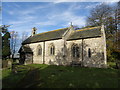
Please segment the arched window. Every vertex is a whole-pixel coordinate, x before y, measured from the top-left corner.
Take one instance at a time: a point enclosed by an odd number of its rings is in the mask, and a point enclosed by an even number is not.
[[[51,45],[50,48],[50,55],[54,55],[55,53],[55,49],[54,45]]]
[[[39,45],[37,49],[37,55],[42,55],[42,49],[40,45]]]
[[[91,55],[91,49],[89,47],[88,52],[88,56],[90,59]]]
[[[78,58],[80,57],[79,50],[79,49],[78,45],[73,45],[72,48],[72,56]]]

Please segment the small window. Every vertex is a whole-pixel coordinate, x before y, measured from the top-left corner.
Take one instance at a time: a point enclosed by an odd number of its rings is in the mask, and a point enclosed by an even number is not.
[[[42,49],[40,45],[38,47],[38,53],[37,51],[38,55],[42,55]]]
[[[55,53],[55,48],[53,44],[50,48],[50,55],[54,55]]]
[[[91,55],[91,49],[89,47],[88,52],[88,56],[90,59]]]
[[[79,47],[77,45],[73,45],[72,49],[72,53],[73,57],[79,58],[80,57],[79,52]]]

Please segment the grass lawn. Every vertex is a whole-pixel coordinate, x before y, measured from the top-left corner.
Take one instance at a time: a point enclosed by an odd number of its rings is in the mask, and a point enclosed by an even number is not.
[[[117,69],[107,68],[109,69],[91,68],[83,68],[79,67],[61,66],[48,65],[40,64],[32,64],[30,65],[25,65],[27,66],[21,65],[17,66],[18,73],[12,73],[10,69],[5,69],[1,72],[3,72],[3,78],[2,76],[3,84],[3,88],[13,87],[16,88],[52,88],[118,88],[118,80],[120,80],[120,78],[118,74],[118,70]]]

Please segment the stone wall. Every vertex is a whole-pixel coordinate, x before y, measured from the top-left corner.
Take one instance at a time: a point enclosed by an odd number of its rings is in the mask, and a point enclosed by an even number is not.
[[[50,64],[57,65],[69,65],[74,62],[77,63],[81,64],[81,66],[90,67],[106,67],[106,43],[104,29],[102,26],[101,33],[101,37],[89,38],[76,40],[66,41],[69,36],[69,35],[73,33],[73,31],[71,28],[70,32],[72,33],[65,32],[69,34],[65,35],[64,35],[63,39],[54,40],[41,42],[28,44],[27,45],[32,49],[33,53],[33,63],[42,64],[48,64],[52,65]],[[79,57],[73,57],[72,52],[72,47],[73,45],[77,45],[79,48]],[[55,49],[55,54],[53,55],[50,54],[50,46],[53,45],[54,45]],[[38,50],[38,46],[40,45],[42,49],[42,54],[40,55],[37,54]]]
[[[73,62],[81,63],[83,65],[81,66],[90,67],[103,67],[105,66],[104,53],[104,46],[103,39],[102,37],[98,37],[96,38],[92,38],[76,40],[66,41],[66,44],[63,39],[47,41],[43,42],[29,44],[30,47],[33,51],[33,63],[43,64],[44,61],[44,64],[62,65],[69,65]],[[72,56],[72,52],[71,50],[73,49],[71,49],[73,45],[78,45],[79,47],[79,58],[75,58]],[[53,45],[55,46],[55,55],[50,55],[50,46]],[[37,55],[37,48],[38,50],[37,46],[40,45],[41,45],[42,49],[42,55]],[[92,50],[91,51],[91,57],[88,56],[88,49]],[[65,49],[65,53],[64,51],[63,49]],[[65,47],[64,45],[65,43]],[[83,50],[82,48],[83,46]],[[46,50],[43,50],[44,49]]]
[[[66,43],[67,49],[67,62],[68,60],[70,65],[73,61],[74,62],[81,63],[82,59],[82,40],[73,40],[71,41],[67,41],[67,45]],[[72,55],[72,46],[74,45],[78,45],[79,49],[79,58],[74,58]]]
[[[84,39],[83,42],[83,65],[86,67],[104,67],[105,63],[104,56],[104,46],[102,38],[101,37],[99,38],[94,38]],[[89,57],[89,48],[91,52],[91,57]]]
[[[45,64],[52,64],[59,65],[64,64],[65,59],[64,61],[63,57],[63,51],[62,50],[64,46],[64,40],[60,39],[58,40],[46,41],[45,44]],[[50,55],[50,46],[53,45],[55,46],[55,55]]]
[[[26,44],[32,49],[33,53],[33,63],[42,64],[43,64],[43,42],[40,42],[36,43]],[[42,49],[42,54],[40,55],[36,54],[38,53],[38,46],[40,45]]]

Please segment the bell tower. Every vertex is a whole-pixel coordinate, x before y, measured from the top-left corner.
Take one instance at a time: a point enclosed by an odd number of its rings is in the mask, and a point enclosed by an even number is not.
[[[30,36],[34,36],[36,34],[37,28],[33,27],[32,30],[32,35]]]

